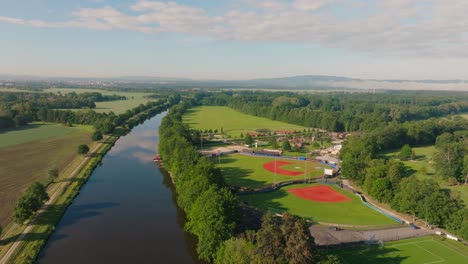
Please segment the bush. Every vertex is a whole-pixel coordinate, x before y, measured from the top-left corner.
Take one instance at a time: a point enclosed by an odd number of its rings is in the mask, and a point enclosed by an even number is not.
[[[83,145],[79,145],[78,148],[78,154],[87,154],[89,151],[89,147],[85,144],[81,144]]]

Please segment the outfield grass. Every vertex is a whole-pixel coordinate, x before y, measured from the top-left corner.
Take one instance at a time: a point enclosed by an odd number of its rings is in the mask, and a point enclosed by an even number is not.
[[[5,226],[11,219],[15,202],[27,186],[34,181],[42,181],[48,178],[48,170],[53,167],[57,167],[61,173],[65,167],[78,156],[76,147],[80,144],[90,144],[91,131],[78,127],[74,127],[70,128],[59,125],[39,125],[30,129],[13,130],[0,134],[0,165],[0,225]]]
[[[293,214],[314,219],[319,222],[336,224],[365,226],[374,225],[386,225],[398,224],[395,221],[363,205],[359,197],[347,191],[335,186],[330,186],[335,190],[351,199],[351,201],[338,203],[324,203],[307,200],[301,198],[286,191],[293,188],[300,188],[310,186],[316,186],[320,184],[300,184],[298,185],[292,185],[285,187],[273,192],[239,196],[240,199],[256,207],[275,212],[282,212],[287,211]]]
[[[148,99],[143,97],[149,93],[124,92],[114,91],[110,91],[95,89],[81,89],[55,88],[50,88],[43,91],[56,93],[60,92],[63,94],[73,92],[79,93],[90,92],[98,92],[104,95],[111,95],[115,94],[117,95],[126,96],[129,100],[122,100],[103,102],[97,102],[94,111],[99,112],[108,112],[112,111],[116,114],[120,114],[141,104],[145,104],[147,102],[155,99]]]
[[[241,133],[245,135],[250,131],[261,128],[266,128],[272,130],[303,130],[305,127],[289,124],[282,122],[240,113],[228,107],[218,106],[202,106],[189,109],[183,117],[183,122],[191,126],[191,128],[203,130],[208,129],[217,129],[220,131],[222,127],[224,132],[225,133],[230,136],[239,137]]]
[[[342,259],[343,263],[348,264],[374,263],[383,264],[391,263],[412,264],[427,264],[431,263],[450,264],[468,263],[468,257],[467,248],[459,243],[457,245],[447,240],[444,241],[436,237],[422,237],[385,243],[384,246],[365,246],[332,251]]]
[[[264,163],[270,162],[276,160],[272,157],[265,157],[251,156],[240,154],[232,154],[227,156],[223,156],[219,159],[220,163],[219,165],[217,157],[215,161],[221,169],[226,182],[230,185],[247,187],[252,188],[259,188],[274,183],[275,173],[267,171],[263,167]],[[306,162],[298,160],[284,159],[277,158],[277,161],[293,162],[294,164],[290,165],[286,165],[282,168],[289,170],[302,172],[305,168],[305,164],[307,164],[308,177],[316,177],[323,174],[323,169],[312,169],[316,167],[324,167],[329,168],[329,166],[317,162],[309,161]],[[276,176],[276,182],[287,181],[298,179],[303,179],[305,175],[291,176],[282,175],[277,173]]]

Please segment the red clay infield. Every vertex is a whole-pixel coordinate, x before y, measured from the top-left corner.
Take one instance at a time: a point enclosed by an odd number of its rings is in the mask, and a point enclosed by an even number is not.
[[[276,165],[276,173],[288,176],[297,176],[303,174],[304,174],[304,172],[290,171],[291,170],[281,169],[280,167],[285,165],[294,164],[293,162],[277,161],[270,161],[272,162],[268,162],[263,165],[263,168],[269,171],[274,173],[275,171],[275,163]]]
[[[301,188],[290,189],[287,191],[301,198],[317,202],[333,203],[350,201],[351,199],[340,193],[335,190],[329,186],[324,186],[320,185],[320,186],[305,187]]]

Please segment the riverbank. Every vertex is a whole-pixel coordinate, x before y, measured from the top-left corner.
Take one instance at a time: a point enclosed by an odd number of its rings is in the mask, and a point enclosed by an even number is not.
[[[52,185],[49,189],[49,193],[51,197],[44,207],[36,215],[27,226],[21,226],[14,224],[10,226],[1,240],[0,255],[0,264],[17,263],[34,263],[41,250],[44,246],[57,225],[61,221],[62,217],[70,204],[91,175],[94,170],[101,162],[104,156],[112,147],[121,135],[116,134],[108,136],[104,141],[97,144],[87,156],[78,166],[74,167],[71,173],[56,184]],[[147,118],[151,117],[166,109],[167,105],[162,109],[160,105],[137,114],[127,120],[124,124],[133,127],[135,120],[139,120],[143,116]],[[153,111],[158,108],[158,112]],[[122,129],[116,129],[118,132]]]

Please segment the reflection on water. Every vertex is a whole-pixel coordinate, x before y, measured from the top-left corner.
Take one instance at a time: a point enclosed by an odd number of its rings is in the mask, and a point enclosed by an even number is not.
[[[164,112],[132,130],[127,136],[120,138],[112,149],[103,160],[103,165],[97,168],[86,184],[70,206],[38,259],[38,263],[174,263],[192,263],[197,262],[194,249],[195,242],[193,237],[183,231],[182,227],[185,222],[184,214],[175,206],[175,198],[171,190],[170,179],[159,171],[152,160],[156,152],[156,148],[159,138],[157,132]]]

